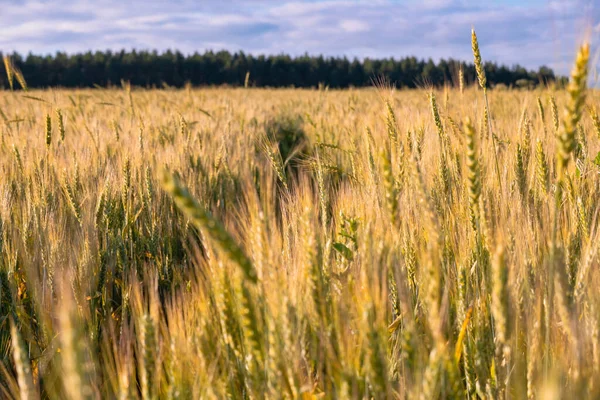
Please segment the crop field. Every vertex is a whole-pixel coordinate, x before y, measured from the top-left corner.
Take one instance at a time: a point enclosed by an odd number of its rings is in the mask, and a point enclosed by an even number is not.
[[[482,76],[461,76],[447,87],[400,91],[385,85],[362,90],[217,88],[146,90],[126,86],[112,89],[1,91],[0,109],[0,397],[28,399],[137,398],[272,398],[403,399],[472,398],[598,398],[600,394],[600,273],[598,215],[600,176],[600,93],[586,88],[588,48],[580,48],[568,89],[481,89]]]

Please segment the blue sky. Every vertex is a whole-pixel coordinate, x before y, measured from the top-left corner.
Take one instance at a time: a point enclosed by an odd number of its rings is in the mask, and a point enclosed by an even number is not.
[[[517,63],[532,68],[547,65],[562,73],[568,73],[577,43],[586,35],[596,44],[600,39],[600,0],[355,0],[316,0],[310,1],[272,0],[176,0],[166,1],[144,0],[85,0],[79,1],[3,0],[0,9],[0,50],[42,54],[64,51],[71,53],[90,50],[121,49],[176,49],[186,53],[225,49],[256,54],[304,54],[345,55],[349,57],[400,57],[412,55],[422,58],[454,58],[470,60],[470,28],[474,26],[480,39],[483,58],[511,65]]]

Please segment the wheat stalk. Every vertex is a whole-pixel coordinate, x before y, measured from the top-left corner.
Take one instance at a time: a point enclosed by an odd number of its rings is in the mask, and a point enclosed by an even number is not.
[[[256,283],[258,279],[253,264],[236,242],[220,223],[193,198],[186,188],[182,186],[178,178],[165,170],[163,173],[163,188],[172,196],[175,203],[186,216],[200,229],[205,229],[212,238],[234,262],[238,264],[244,273],[246,278],[252,283]]]

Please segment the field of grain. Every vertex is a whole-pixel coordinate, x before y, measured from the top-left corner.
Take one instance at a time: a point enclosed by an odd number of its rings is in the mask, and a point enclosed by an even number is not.
[[[0,345],[2,398],[357,398],[593,398],[600,395],[598,211],[600,176],[600,121],[595,112],[600,94],[585,88],[585,49],[581,50],[569,90],[481,90],[475,77],[464,77],[475,85],[405,91],[378,88],[347,91],[225,88],[173,90],[61,90],[0,92]]]

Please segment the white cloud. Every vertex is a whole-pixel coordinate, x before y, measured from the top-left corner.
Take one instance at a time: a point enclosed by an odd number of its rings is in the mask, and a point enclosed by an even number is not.
[[[474,0],[333,0],[293,1],[241,0],[215,1],[174,0],[167,2],[156,0],[81,0],[75,3],[65,0],[42,1],[10,0],[2,6],[0,17],[0,50],[48,54],[60,51],[74,52],[92,50],[141,48],[162,50],[177,49],[187,53],[209,49],[266,53],[345,55],[352,57],[400,57],[412,55],[422,58],[454,58],[470,60],[470,29],[473,24],[478,34],[484,59],[512,65],[517,63],[532,68],[545,64],[567,73],[578,40],[586,32],[598,41],[600,21],[600,6],[594,6],[594,0],[532,0],[526,3],[515,0],[497,0],[484,3]]]
[[[345,19],[347,20],[342,20],[339,25],[340,25],[340,28],[346,32],[356,33],[357,32],[366,32],[369,30],[369,26],[366,22],[354,19]]]

